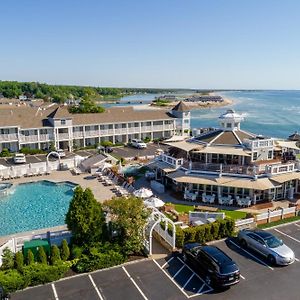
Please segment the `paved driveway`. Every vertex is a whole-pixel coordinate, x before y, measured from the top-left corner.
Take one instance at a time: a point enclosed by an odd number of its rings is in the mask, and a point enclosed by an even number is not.
[[[11,295],[13,300],[49,299],[60,300],[72,299],[107,300],[128,299],[132,300],[181,299],[205,299],[228,300],[278,299],[293,300],[299,299],[300,257],[300,222],[269,230],[279,236],[289,246],[294,250],[297,259],[294,264],[286,267],[278,267],[270,266],[266,260],[255,253],[240,247],[235,238],[214,243],[234,259],[240,268],[241,274],[240,283],[222,292],[217,292],[207,285],[201,277],[191,268],[182,261],[180,254],[174,254],[164,259],[146,260],[133,263],[127,265],[61,280],[52,284],[28,289]]]

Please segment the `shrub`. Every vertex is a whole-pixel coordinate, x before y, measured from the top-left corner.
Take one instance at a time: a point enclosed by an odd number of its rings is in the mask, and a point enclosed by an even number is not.
[[[32,264],[36,261],[35,260],[33,252],[29,249],[27,253],[27,259],[26,261],[27,265],[31,265]]]
[[[181,248],[183,246],[184,242],[184,233],[182,229],[178,226],[176,228],[176,247]]]
[[[22,252],[20,251],[16,253],[15,256],[15,268],[20,272],[24,271],[23,270],[24,262],[24,257]]]
[[[112,147],[113,145],[114,144],[110,141],[103,141],[99,144],[101,144],[101,146],[106,147]]]
[[[52,265],[54,265],[61,261],[60,252],[58,247],[56,246],[58,245],[52,245],[51,248],[51,255],[50,260]]]
[[[3,251],[2,258],[2,264],[1,269],[4,270],[13,269],[14,267],[14,254],[9,248],[5,248]]]
[[[8,157],[12,155],[7,148],[3,148],[3,149],[0,154],[0,157]]]
[[[72,248],[72,258],[75,259],[81,258],[83,252],[83,248],[79,246],[75,245],[73,245]]]
[[[62,262],[61,262],[51,266],[52,265],[41,264],[39,263],[24,267],[24,276],[29,283],[29,285],[34,285],[43,284],[60,279],[67,271],[70,267],[68,265]]]
[[[43,264],[47,264],[47,257],[45,252],[44,247],[39,247],[37,255],[37,261]]]
[[[61,259],[64,261],[68,260],[70,256],[70,252],[68,244],[66,240],[65,239],[62,241],[61,252]]]
[[[26,147],[24,147],[20,149],[20,152],[26,155],[28,155],[43,154],[46,152],[40,149],[33,149]]]
[[[27,287],[28,283],[28,281],[24,278],[25,277],[16,270],[8,270],[6,271],[1,271],[0,274],[0,282],[5,292],[6,293],[10,293],[23,288]]]

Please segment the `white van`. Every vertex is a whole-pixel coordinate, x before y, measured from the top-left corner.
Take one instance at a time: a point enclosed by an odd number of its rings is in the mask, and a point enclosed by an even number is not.
[[[26,163],[26,158],[24,154],[22,153],[15,153],[14,157],[13,159],[15,164],[19,164]]]
[[[146,142],[145,144],[143,141],[136,139],[132,139],[131,144],[132,146],[136,148],[141,149],[147,148]]]

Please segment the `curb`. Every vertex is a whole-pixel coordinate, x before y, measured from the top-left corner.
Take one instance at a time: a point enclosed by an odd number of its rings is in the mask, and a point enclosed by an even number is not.
[[[299,220],[294,221],[282,224],[271,226],[267,228],[261,229],[264,230],[268,230],[270,229],[283,227],[288,225],[300,222],[300,218]]]

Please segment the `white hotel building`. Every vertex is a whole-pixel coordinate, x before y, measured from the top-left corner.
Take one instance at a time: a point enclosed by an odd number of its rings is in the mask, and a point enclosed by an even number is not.
[[[84,147],[96,144],[107,140],[113,143],[126,143],[133,139],[142,139],[148,137],[152,140],[159,138],[167,138],[171,137],[175,134],[184,134],[190,127],[190,113],[186,108],[183,103],[178,103],[174,108],[169,111],[160,109],[146,110],[136,110],[131,107],[114,107],[106,109],[104,113],[74,114],[69,114],[67,107],[54,105],[45,109],[28,107],[29,106],[3,106],[0,110],[0,151],[6,148],[13,152],[19,151],[21,148],[26,147],[33,149],[49,149],[52,142],[56,148],[72,150],[75,147]]]

